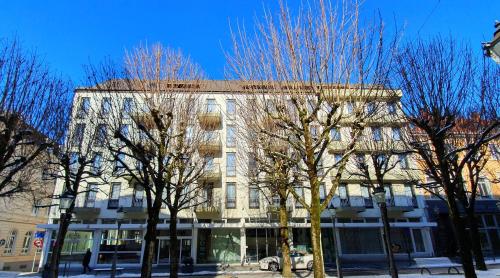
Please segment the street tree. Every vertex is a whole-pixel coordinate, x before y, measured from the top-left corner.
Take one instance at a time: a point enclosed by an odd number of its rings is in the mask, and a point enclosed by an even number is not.
[[[276,16],[267,11],[262,21],[257,22],[255,33],[248,33],[242,26],[232,32],[233,44],[232,52],[227,54],[229,78],[238,80],[244,84],[244,90],[257,99],[256,103],[279,128],[285,131],[284,135],[266,130],[260,131],[268,136],[272,137],[276,144],[285,143],[301,160],[297,166],[297,172],[304,173],[312,197],[307,201],[294,190],[290,191],[311,215],[311,236],[314,261],[314,277],[325,277],[321,243],[320,214],[328,205],[336,190],[350,156],[371,112],[364,108],[369,103],[375,104],[379,96],[393,92],[385,90],[380,84],[386,84],[392,53],[382,40],[382,26],[361,27],[358,20],[358,5],[348,3],[339,10],[334,9],[329,1],[315,1],[306,7],[302,7],[297,13],[292,14],[283,2],[280,6],[280,11]],[[331,130],[342,125],[343,120],[349,122],[349,138],[340,152],[341,158],[337,161],[327,157],[327,150],[331,142]],[[323,181],[330,181],[331,187],[324,199],[319,197]]]
[[[485,78],[484,71],[479,70],[477,61],[468,47],[458,44],[452,39],[447,40],[438,37],[426,41],[420,40],[414,40],[401,48],[395,63],[395,81],[398,87],[404,92],[402,105],[406,118],[410,125],[409,132],[409,143],[423,164],[424,173],[430,178],[432,182],[422,183],[422,187],[434,192],[439,191],[443,193],[441,197],[446,201],[451,219],[454,236],[459,247],[459,252],[466,277],[476,277],[471,252],[471,241],[465,228],[466,224],[460,216],[459,204],[464,201],[462,173],[465,169],[467,162],[477,155],[483,145],[498,137],[498,77]],[[485,125],[475,132],[474,140],[461,147],[452,144],[456,138],[454,132],[460,120],[469,117],[468,112],[472,106],[489,107],[495,111],[494,115],[485,119],[479,118]],[[497,106],[485,105],[492,98],[497,100]]]

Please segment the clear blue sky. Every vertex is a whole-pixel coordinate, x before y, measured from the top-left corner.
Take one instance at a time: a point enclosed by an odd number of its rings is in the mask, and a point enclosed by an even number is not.
[[[210,78],[219,79],[224,78],[223,69],[225,63],[222,48],[229,48],[229,22],[244,21],[248,29],[253,25],[254,19],[262,14],[263,5],[272,9],[277,9],[276,1],[254,0],[192,0],[174,1],[90,0],[52,1],[0,0],[0,37],[18,36],[26,47],[36,48],[52,68],[71,78],[77,85],[82,83],[83,75],[82,65],[90,61],[97,62],[107,57],[121,60],[124,50],[145,41],[149,43],[160,42],[168,46],[181,49],[201,65]],[[366,18],[373,17],[379,10],[386,24],[405,26],[404,38],[412,38],[419,32],[422,38],[440,33],[445,35],[454,34],[458,39],[469,43],[480,52],[480,42],[492,39],[494,19],[500,20],[500,0],[473,1],[469,0],[366,0],[362,9]],[[288,0],[289,5],[293,8],[299,5],[299,0]]]

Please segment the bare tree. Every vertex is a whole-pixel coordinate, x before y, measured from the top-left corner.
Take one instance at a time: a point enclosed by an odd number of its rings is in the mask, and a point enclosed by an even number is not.
[[[244,89],[250,93],[257,99],[256,104],[281,129],[286,131],[285,136],[265,130],[261,131],[272,138],[277,144],[281,142],[290,146],[302,161],[297,167],[310,185],[311,202],[307,202],[293,190],[291,192],[310,214],[315,277],[325,277],[321,244],[320,214],[328,205],[336,190],[348,159],[352,153],[369,115],[364,108],[367,103],[376,100],[385,93],[392,94],[376,84],[386,84],[391,55],[382,42],[382,27],[362,28],[358,23],[358,6],[346,4],[341,10],[334,9],[329,1],[316,1],[308,6],[300,9],[294,17],[282,2],[278,16],[266,13],[262,22],[258,22],[254,37],[240,27],[233,34],[233,52],[227,55],[230,79],[238,79],[245,84]],[[342,125],[342,121],[349,122],[351,131],[349,140],[345,144],[341,152],[342,157],[338,162],[327,158],[326,151],[331,142],[330,131]],[[320,191],[321,183],[331,177],[331,187],[324,200],[320,200]],[[319,175],[319,168],[324,169],[324,175]],[[345,111],[348,106],[353,107],[352,111]]]
[[[118,175],[129,178],[130,182],[144,189],[147,205],[147,227],[144,239],[145,243],[141,272],[141,277],[151,277],[160,211],[164,203],[170,212],[170,252],[178,255],[177,230],[178,213],[198,205],[203,201],[198,196],[203,183],[199,182],[206,170],[206,162],[200,155],[199,150],[207,136],[198,121],[197,115],[203,108],[200,103],[198,91],[201,85],[202,74],[199,66],[177,51],[165,48],[158,44],[150,48],[141,46],[126,54],[123,69],[112,64],[89,68],[88,76],[96,91],[103,93],[110,100],[114,114],[108,117],[108,125],[114,137],[107,146],[120,167]],[[170,263],[170,277],[177,277],[179,260],[177,256],[172,256]]]
[[[499,136],[498,131],[499,120],[497,114],[498,106],[488,106],[495,111],[494,116],[488,118],[488,123],[475,133],[475,139],[461,148],[453,145],[455,138],[454,129],[461,118],[465,118],[469,107],[476,105],[483,106],[487,99],[483,96],[489,95],[498,100],[498,77],[491,79],[484,78],[484,73],[478,70],[476,61],[468,48],[460,46],[452,39],[446,40],[439,37],[428,41],[417,40],[403,47],[398,56],[395,70],[397,83],[403,91],[403,109],[410,124],[413,128],[409,129],[411,146],[418,155],[425,166],[424,171],[434,182],[421,185],[425,188],[436,189],[442,188],[444,192],[444,198],[447,203],[456,241],[459,247],[459,252],[466,277],[476,277],[472,260],[470,239],[466,233],[464,220],[460,218],[459,203],[463,201],[464,195],[460,193],[463,189],[462,173],[467,162],[476,155],[483,145]],[[484,82],[496,82],[487,86]]]
[[[41,59],[37,57],[35,52],[24,50],[17,40],[0,39],[0,197],[10,197],[14,195],[31,191],[30,182],[33,172],[27,169],[37,158],[42,156],[46,149],[61,141],[64,131],[62,127],[67,119],[64,115],[68,106],[70,87],[69,83],[51,72]]]

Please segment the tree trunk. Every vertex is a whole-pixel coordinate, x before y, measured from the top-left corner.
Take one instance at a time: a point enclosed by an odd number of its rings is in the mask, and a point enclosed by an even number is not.
[[[60,218],[60,222],[58,231],[56,239],[54,244],[50,261],[50,265],[49,276],[51,278],[57,278],[59,269],[60,258],[62,250],[64,244],[64,240],[67,233],[72,216],[72,209],[68,209],[69,213],[61,213]],[[51,244],[49,242],[44,244]]]
[[[385,202],[381,202],[383,203],[379,204],[380,210],[383,226],[383,235],[384,245],[386,250],[389,267],[390,274],[392,278],[398,278],[398,274],[397,267],[395,263],[394,255],[391,246],[392,244],[390,232],[390,225],[388,220],[387,209],[387,205]]]
[[[169,234],[170,240],[170,277],[173,278],[177,278],[178,276],[179,264],[179,247],[177,237],[177,211],[171,209],[170,214]]]
[[[155,250],[157,234],[157,225],[159,221],[159,215],[160,209],[152,209],[155,210],[148,213],[148,219],[145,237],[144,236],[145,243],[145,247],[144,251],[142,264],[141,269],[141,278],[150,278],[152,273],[152,264],[155,254],[156,256]]]
[[[280,222],[280,227],[281,249],[283,261],[282,270],[282,277],[287,278],[292,277],[291,267],[290,248],[289,233],[288,226],[288,214],[286,206],[286,198],[280,198],[279,218]]]
[[[453,232],[454,232],[459,249],[459,253],[462,261],[462,265],[464,273],[466,278],[477,278],[474,268],[473,262],[470,245],[470,240],[466,233],[465,226],[462,220],[459,215],[457,204],[454,198],[447,198],[448,202],[449,212],[452,223]]]
[[[477,220],[475,217],[474,213],[469,210],[467,210],[467,218],[469,229],[469,233],[471,238],[472,250],[474,255],[474,259],[476,264],[476,269],[481,270],[487,270],[487,266],[486,266],[481,246],[480,239],[480,235],[478,229]]]
[[[311,237],[313,252],[313,262],[314,278],[321,278],[325,277],[323,257],[322,251],[321,238],[320,213],[321,214],[320,206],[319,191],[319,186],[311,187],[311,207],[310,211],[311,227]]]

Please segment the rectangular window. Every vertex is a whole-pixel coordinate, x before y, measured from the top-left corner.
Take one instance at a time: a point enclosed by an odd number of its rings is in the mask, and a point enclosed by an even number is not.
[[[374,102],[370,102],[368,103],[367,104],[367,112],[369,115],[375,113],[375,104]]]
[[[319,134],[319,127],[317,126],[311,126],[310,129],[310,133],[313,138],[318,138]]]
[[[236,208],[236,184],[234,183],[226,183],[226,208],[230,209],[235,208]]]
[[[121,153],[117,155],[115,159],[115,164],[113,173],[116,175],[119,175],[123,173],[125,169],[124,161],[125,159],[125,155],[122,153]]]
[[[17,231],[15,230],[11,230],[7,239],[4,249],[4,254],[12,254],[12,252],[15,248],[15,244],[17,235]]]
[[[229,176],[236,176],[236,154],[233,152],[229,153],[227,153],[226,158],[226,175]]]
[[[338,162],[339,164],[343,156],[343,154],[337,153],[335,154],[334,155],[334,161],[337,165]]]
[[[126,118],[130,117],[131,112],[132,114],[133,104],[133,99],[131,98],[125,98],[123,102],[122,113],[123,113],[123,117]]]
[[[485,178],[480,178],[479,177],[477,186],[478,188],[478,192],[481,197],[486,198],[491,198],[491,188],[487,179]]]
[[[355,159],[356,166],[357,168],[362,170],[363,169],[366,167],[365,156],[364,154],[356,154]]]
[[[98,185],[94,183],[89,183],[87,187],[86,197],[85,198],[85,202],[84,206],[87,207],[93,207],[95,206],[96,196],[98,189]]]
[[[79,153],[77,152],[71,152],[69,155],[69,163],[70,163],[69,167],[71,172],[76,173],[76,172],[80,166],[79,159]]]
[[[125,138],[130,139],[130,125],[128,124],[123,124],[121,125],[120,126],[120,132]]]
[[[90,110],[90,98],[88,97],[81,97],[79,107],[77,113],[77,118],[85,118],[88,114]]]
[[[98,175],[101,171],[102,167],[102,154],[98,152],[96,153],[95,153],[93,158],[92,165],[92,172],[94,175]]]
[[[326,192],[326,187],[324,183],[320,183],[319,192],[320,198],[320,202],[323,202],[326,198],[327,193]]]
[[[111,99],[109,97],[105,97],[102,99],[101,106],[101,117],[107,117],[111,111]]]
[[[396,141],[400,141],[401,139],[401,129],[397,127],[393,127],[392,130],[392,139]]]
[[[340,128],[335,127],[330,130],[330,134],[332,141],[341,141],[341,137]]]
[[[83,140],[85,128],[85,124],[76,124],[72,138],[72,140],[71,142],[73,146],[80,146]]]
[[[227,99],[226,102],[226,112],[228,117],[230,118],[234,118],[236,114],[236,103],[235,99]]]
[[[352,102],[347,102],[346,105],[346,109],[348,114],[352,114],[354,111],[354,103]]]
[[[226,147],[235,147],[236,145],[236,127],[232,125],[228,125],[226,131]]]
[[[397,112],[397,106],[395,102],[388,102],[387,105],[388,113],[391,115],[395,115]]]
[[[206,108],[208,113],[213,113],[218,112],[217,109],[217,103],[215,99],[207,99],[207,106]]]
[[[398,155],[400,167],[402,169],[409,169],[409,165],[408,156],[405,154],[402,154]]]
[[[32,233],[33,232],[29,231],[27,232],[26,233],[23,242],[22,248],[21,250],[21,254],[25,254],[29,253],[29,252],[31,248],[32,237]]]
[[[254,186],[250,186],[249,191],[249,208],[258,209],[260,206],[260,195],[258,187]]]
[[[500,160],[500,149],[497,145],[493,144],[489,144],[489,147],[492,159],[496,160]]]
[[[107,133],[107,126],[104,124],[99,124],[97,127],[96,134],[95,145],[98,146],[104,146],[105,144]]]
[[[113,182],[111,184],[109,196],[108,205],[108,209],[117,209],[119,206],[119,202],[121,187],[121,183]]]
[[[382,141],[382,129],[379,127],[373,127],[371,128],[373,139],[373,140],[378,141]]]
[[[304,198],[304,187],[301,185],[296,185],[294,188],[294,189],[298,196]],[[298,200],[295,200],[295,207],[298,208],[303,208],[302,202],[301,204]]]
[[[143,187],[139,186],[136,186],[134,189],[133,199],[132,203],[132,207],[143,207],[143,203],[144,191]]]
[[[371,194],[369,188],[370,188],[368,184],[361,184],[361,196],[363,197],[364,201],[365,207],[369,207],[372,208],[373,206],[373,202]]]

